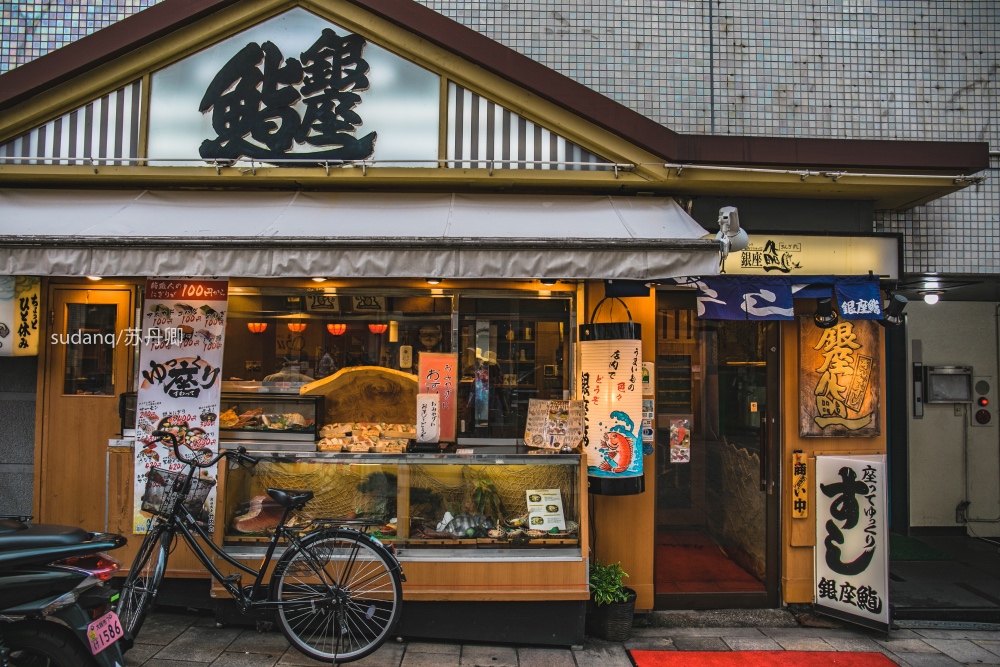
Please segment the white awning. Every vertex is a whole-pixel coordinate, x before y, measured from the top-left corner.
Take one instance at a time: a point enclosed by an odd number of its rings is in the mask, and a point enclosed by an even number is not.
[[[719,245],[671,198],[584,196],[205,191],[131,191],[0,189],[0,274],[67,276],[178,276],[383,278],[388,277],[608,279],[660,280],[678,276],[718,274]]]

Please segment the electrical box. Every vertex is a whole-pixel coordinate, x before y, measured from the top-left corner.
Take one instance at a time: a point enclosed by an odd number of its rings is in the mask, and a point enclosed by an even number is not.
[[[945,403],[973,403],[973,396],[972,367],[966,366],[924,366],[923,367],[924,404]]]

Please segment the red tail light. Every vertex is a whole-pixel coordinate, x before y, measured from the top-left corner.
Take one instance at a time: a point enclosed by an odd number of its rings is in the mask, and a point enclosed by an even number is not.
[[[120,562],[108,555],[103,553],[89,555],[69,558],[52,564],[72,568],[86,572],[95,577],[101,581],[106,581],[112,578],[115,572],[120,569]]]

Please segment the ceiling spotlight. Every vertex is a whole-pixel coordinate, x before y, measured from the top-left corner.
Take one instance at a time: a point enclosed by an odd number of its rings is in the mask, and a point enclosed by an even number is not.
[[[539,280],[542,285],[548,286],[552,286],[556,284],[557,280],[556,279],[548,278],[543,278]]]
[[[98,281],[102,280],[102,276],[89,275],[85,277],[88,278],[86,279],[93,281]]]
[[[311,280],[315,282],[320,283],[325,282],[327,279],[324,277],[313,277]]]
[[[817,327],[824,329],[830,328],[837,324],[839,317],[838,313],[834,310],[833,306],[832,297],[825,297],[817,300],[817,305],[816,312],[814,316],[814,322]]]
[[[427,278],[426,281],[428,284],[435,285],[440,284],[442,279],[440,278]]]
[[[943,293],[939,291],[922,291],[918,293],[923,297],[924,302],[929,305],[937,304],[940,299],[940,295]]]
[[[899,326],[903,321],[903,311],[909,299],[897,294],[889,294],[889,302],[883,311],[883,319],[878,320],[879,324],[886,326]]]

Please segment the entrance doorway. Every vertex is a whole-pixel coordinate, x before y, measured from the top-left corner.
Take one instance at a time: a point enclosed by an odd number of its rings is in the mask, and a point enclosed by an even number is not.
[[[655,605],[660,609],[778,606],[778,435],[778,323],[767,322],[699,320],[690,296],[662,291],[657,294],[657,352],[655,369],[656,474]]]

